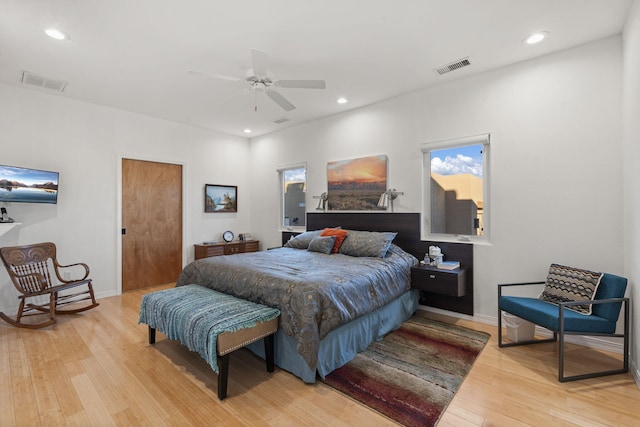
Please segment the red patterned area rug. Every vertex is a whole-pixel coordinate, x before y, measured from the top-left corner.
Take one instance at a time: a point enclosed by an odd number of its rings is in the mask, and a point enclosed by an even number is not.
[[[325,383],[393,420],[406,426],[435,426],[471,368],[477,356],[484,347],[489,338],[489,334],[421,317],[415,316],[403,323],[400,328],[390,333],[381,341],[373,343],[346,365],[334,371],[325,378]]]

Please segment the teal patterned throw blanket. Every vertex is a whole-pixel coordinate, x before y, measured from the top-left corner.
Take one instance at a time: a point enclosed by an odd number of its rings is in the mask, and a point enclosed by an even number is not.
[[[253,327],[258,323],[272,320],[280,315],[280,310],[243,300],[196,285],[192,284],[184,286],[151,293],[143,296],[140,311],[139,323],[143,323],[162,332],[171,340],[178,340],[192,351],[198,352],[217,374],[218,372],[216,347],[218,334],[225,332],[232,332],[243,329]]]

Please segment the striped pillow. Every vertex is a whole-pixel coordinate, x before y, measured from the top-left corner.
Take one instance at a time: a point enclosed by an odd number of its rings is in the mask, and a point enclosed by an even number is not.
[[[563,302],[584,301],[590,301],[594,299],[598,287],[603,274],[586,270],[569,267],[556,264],[551,264],[544,289],[542,293],[539,297],[540,300],[556,304]],[[592,304],[586,304],[567,307],[567,308],[583,314],[591,315]]]

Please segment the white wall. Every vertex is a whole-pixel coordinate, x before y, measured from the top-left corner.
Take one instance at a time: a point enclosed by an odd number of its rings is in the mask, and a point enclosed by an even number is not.
[[[261,235],[267,246],[279,245],[276,167],[306,161],[308,165],[307,205],[312,209],[315,205],[311,197],[326,191],[326,162],[385,153],[389,159],[388,185],[406,193],[395,201],[396,212],[416,212],[421,210],[421,143],[490,132],[492,136],[491,161],[491,244],[474,246],[475,314],[496,319],[497,283],[543,279],[551,261],[622,275],[623,271],[621,88],[622,47],[620,37],[615,37],[428,89],[251,140],[251,165],[253,198],[251,220],[252,232]]]
[[[184,206],[183,253],[185,262],[193,259],[193,244],[207,240],[220,240],[222,231],[229,229],[241,232],[248,230],[251,200],[249,179],[245,160],[249,155],[249,143],[246,139],[73,100],[39,91],[0,84],[0,164],[60,171],[59,199],[56,205],[21,204],[14,203],[7,207],[10,216],[23,225],[0,237],[0,245],[26,244],[41,241],[54,241],[58,248],[61,263],[86,262],[91,267],[95,290],[100,298],[119,293],[120,275],[120,164],[123,157],[182,164],[184,171]],[[238,185],[239,209],[238,214],[204,214],[204,183]],[[16,292],[3,268],[0,274],[0,308],[10,312],[17,306]]]
[[[633,304],[638,304],[640,293],[640,226],[640,171],[636,163],[640,157],[640,6],[640,2],[636,0],[633,5],[626,24],[623,36],[623,85],[624,89],[623,102],[623,137],[624,169],[625,255],[625,273],[629,280],[630,288],[628,292]],[[631,368],[636,378],[636,382],[640,383],[640,367],[637,363],[640,359],[640,343],[637,338],[639,334],[635,333],[636,339],[631,340]],[[633,331],[640,331],[640,311],[632,305],[632,315],[631,322]]]

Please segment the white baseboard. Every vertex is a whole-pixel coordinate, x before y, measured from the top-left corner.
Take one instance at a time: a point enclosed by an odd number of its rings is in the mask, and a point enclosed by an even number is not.
[[[630,366],[629,368],[637,386],[640,390],[640,371],[638,366],[634,361],[630,360]]]

